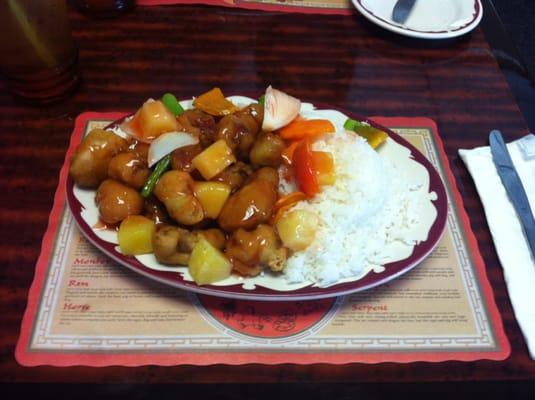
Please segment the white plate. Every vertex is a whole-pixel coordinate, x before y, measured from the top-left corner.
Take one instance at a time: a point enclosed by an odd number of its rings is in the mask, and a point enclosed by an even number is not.
[[[195,284],[186,266],[167,266],[159,263],[151,253],[135,257],[123,255],[119,250],[116,230],[96,229],[99,224],[98,210],[95,205],[95,191],[76,187],[69,176],[67,183],[67,198],[69,206],[83,235],[100,250],[117,262],[147,277],[172,286],[206,295],[249,300],[284,301],[309,300],[333,297],[368,289],[392,280],[409,271],[427,257],[437,244],[445,228],[448,208],[446,191],[438,173],[424,156],[407,141],[395,133],[368,120],[369,123],[389,133],[389,139],[379,149],[380,154],[406,173],[413,187],[418,187],[420,223],[415,226],[415,236],[420,238],[417,244],[393,243],[385,248],[389,261],[379,271],[372,268],[363,269],[362,274],[343,279],[327,287],[321,287],[311,282],[288,283],[284,277],[268,273],[254,277],[242,278],[234,275],[224,280],[213,284],[200,286]],[[302,103],[301,113],[308,118],[325,118],[330,120],[339,131],[348,117],[359,119],[363,118],[331,109],[316,109],[311,103]],[[256,101],[250,98],[239,96],[228,97],[235,105],[244,106]],[[182,101],[182,106],[187,109],[191,107],[191,101]]]
[[[402,24],[392,21],[392,13],[396,0],[352,0],[353,4],[362,15],[372,22],[392,32],[411,37],[426,39],[445,39],[460,36],[473,30],[480,23],[483,13],[483,9],[480,0],[417,0],[406,22]]]

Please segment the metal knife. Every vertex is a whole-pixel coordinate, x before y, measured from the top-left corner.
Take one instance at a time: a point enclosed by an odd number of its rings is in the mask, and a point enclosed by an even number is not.
[[[398,0],[394,6],[392,13],[392,20],[397,23],[402,24],[407,20],[412,10],[416,0]]]
[[[496,130],[490,131],[489,140],[490,146],[494,164],[509,197],[515,209],[525,233],[533,257],[535,258],[535,222],[526,193],[519,176],[513,164],[505,143],[500,132]]]

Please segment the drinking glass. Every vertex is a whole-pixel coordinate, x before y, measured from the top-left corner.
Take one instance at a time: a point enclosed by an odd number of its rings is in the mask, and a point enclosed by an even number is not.
[[[35,103],[46,103],[60,100],[75,90],[79,82],[79,77],[77,67],[77,50],[74,44],[65,0],[49,0],[45,1],[27,0],[1,0],[0,5],[0,24],[4,33],[0,37],[0,70],[6,79],[10,90],[16,96]]]

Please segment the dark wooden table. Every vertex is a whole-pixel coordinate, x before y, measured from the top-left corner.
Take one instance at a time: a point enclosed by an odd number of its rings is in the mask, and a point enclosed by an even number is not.
[[[523,75],[522,66],[516,62],[492,10],[485,1],[485,20],[473,33],[456,40],[429,42],[407,39],[386,33],[368,23],[356,12],[349,16],[330,16],[272,13],[199,6],[154,7],[140,8],[116,20],[93,20],[71,12],[74,31],[80,52],[80,67],[83,83],[75,95],[62,103],[48,107],[28,107],[14,101],[6,91],[4,82],[0,80],[0,185],[2,192],[0,199],[0,327],[0,381],[5,382],[113,384],[204,383],[335,383],[439,383],[445,381],[503,383],[535,380],[535,363],[529,358],[526,346],[512,311],[501,270],[477,193],[471,179],[457,154],[458,149],[486,144],[489,130],[498,128],[510,139],[527,133],[527,110],[523,115],[518,105],[533,102],[533,87]],[[512,348],[511,356],[503,362],[494,361],[361,365],[262,366],[156,367],[59,368],[47,367],[25,368],[15,362],[14,351],[34,269],[75,117],[82,111],[134,110],[146,98],[170,91],[182,97],[196,95],[217,85],[227,94],[260,94],[269,83],[307,101],[326,104],[364,115],[403,116],[424,116],[436,120],[454,174],[479,245]],[[513,84],[514,94],[505,78]]]

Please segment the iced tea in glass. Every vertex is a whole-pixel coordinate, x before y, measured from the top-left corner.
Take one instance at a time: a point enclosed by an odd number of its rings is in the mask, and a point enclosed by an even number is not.
[[[77,70],[77,50],[73,42],[71,29],[65,0],[0,0],[0,25],[3,31],[0,37],[0,71],[7,79],[10,90],[15,95],[31,102],[40,103],[54,102],[63,98],[75,90],[79,82],[79,78]]]

